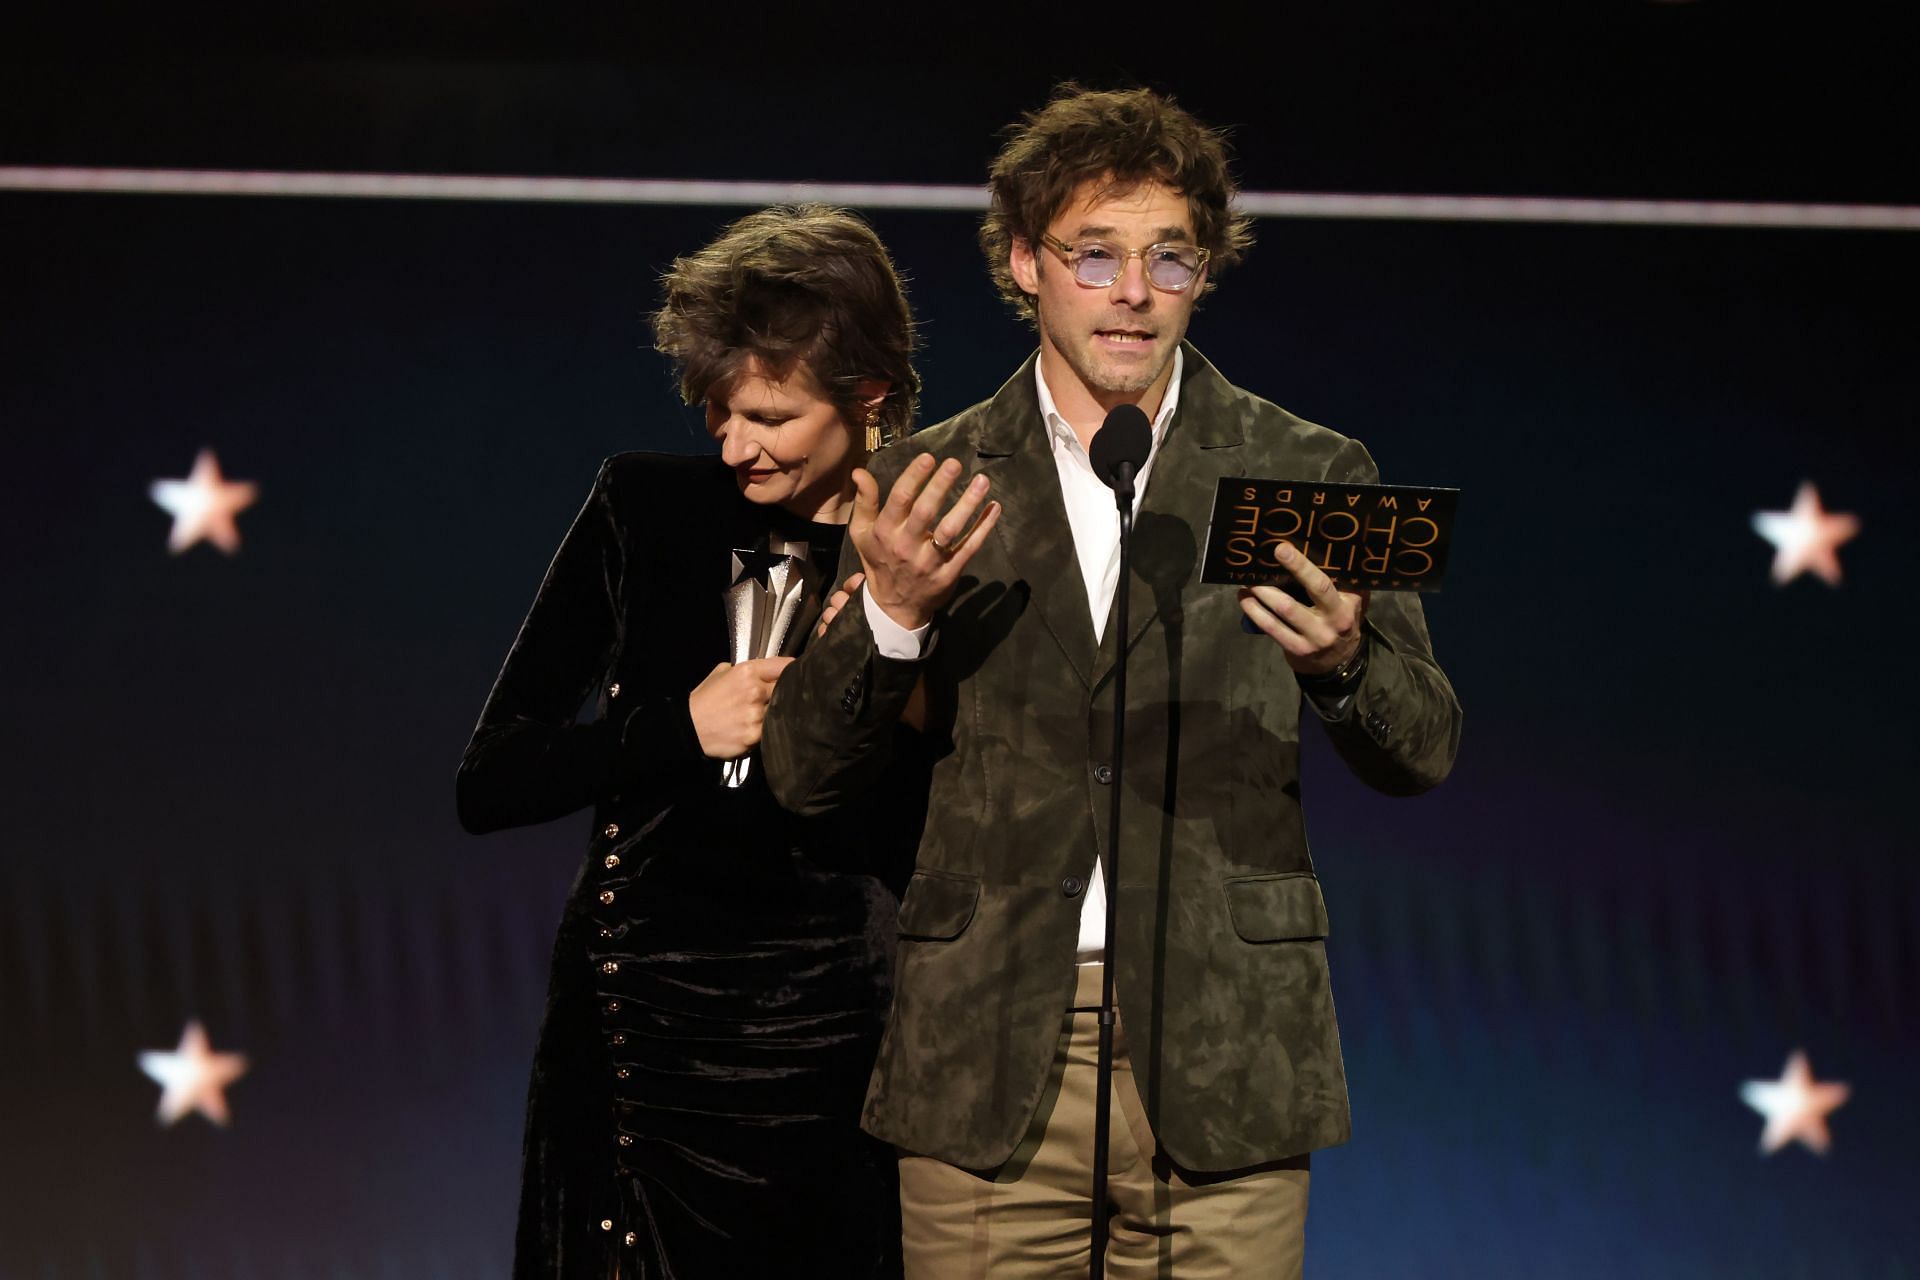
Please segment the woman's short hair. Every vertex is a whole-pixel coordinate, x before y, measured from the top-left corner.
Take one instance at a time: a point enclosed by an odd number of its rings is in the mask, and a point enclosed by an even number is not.
[[[1041,236],[1077,190],[1088,181],[1108,183],[1103,192],[1123,192],[1142,182],[1157,181],[1188,200],[1198,245],[1210,251],[1209,278],[1240,261],[1253,240],[1251,221],[1231,208],[1237,192],[1224,133],[1206,126],[1168,97],[1150,90],[1092,91],[1070,81],[1057,86],[1046,105],[1012,126],[989,174],[990,204],[979,238],[999,293],[1029,320],[1035,316],[1034,299],[1021,290],[1011,273],[1008,254],[1016,238],[1038,249]]]
[[[784,378],[803,361],[850,425],[858,429],[866,416],[857,385],[868,378],[889,384],[878,417],[888,439],[903,438],[911,428],[921,384],[911,361],[916,332],[902,282],[882,242],[864,220],[847,210],[819,204],[778,204],[738,219],[699,252],[677,259],[663,277],[664,299],[651,319],[656,348],[674,362],[684,401],[696,405],[737,378],[750,357],[757,358],[772,376]]]

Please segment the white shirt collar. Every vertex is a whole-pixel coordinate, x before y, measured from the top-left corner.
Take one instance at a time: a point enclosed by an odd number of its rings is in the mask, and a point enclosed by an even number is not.
[[[1071,426],[1059,413],[1045,378],[1041,360],[1036,359],[1034,365],[1039,406],[1055,447],[1071,446],[1084,453]],[[1183,378],[1184,355],[1180,346],[1176,346],[1171,376],[1158,412],[1152,422],[1152,447],[1156,451],[1164,435],[1166,426],[1177,407]]]

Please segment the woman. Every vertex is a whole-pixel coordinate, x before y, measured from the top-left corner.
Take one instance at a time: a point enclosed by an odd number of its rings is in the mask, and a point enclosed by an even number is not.
[[[489,697],[458,774],[460,820],[477,833],[594,808],[592,843],[558,931],[547,1012],[530,1087],[516,1277],[897,1275],[898,1226],[891,1154],[858,1131],[857,1117],[888,1000],[894,899],[874,878],[830,870],[842,841],[777,809],[751,756],[772,686],[790,657],[764,657],[732,664],[723,596],[735,581],[734,550],[804,552],[814,582],[786,650],[806,636],[831,584],[851,503],[850,472],[887,437],[906,432],[917,398],[910,310],[882,244],[858,217],[822,206],[778,206],[744,218],[665,275],[665,303],[653,318],[656,346],[676,364],[685,400],[703,406],[720,458],[625,453],[608,460],[554,560]],[[725,763],[747,754],[744,782]],[[598,714],[575,722],[589,695]]]

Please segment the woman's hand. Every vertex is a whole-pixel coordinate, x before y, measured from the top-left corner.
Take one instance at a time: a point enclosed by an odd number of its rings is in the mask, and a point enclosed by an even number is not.
[[[688,696],[688,708],[703,755],[713,759],[732,760],[743,755],[760,742],[766,709],[776,681],[793,659],[789,657],[774,657],[733,664],[719,663]]]
[[[814,634],[816,638],[824,636],[829,624],[848,603],[863,581],[865,576],[863,572],[856,572],[847,579],[841,588],[833,593],[822,612]]]

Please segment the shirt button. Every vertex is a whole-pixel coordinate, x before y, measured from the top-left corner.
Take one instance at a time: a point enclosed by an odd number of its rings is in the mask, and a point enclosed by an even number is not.
[[[598,897],[601,904],[606,905],[611,905],[615,899],[615,893],[611,890],[604,890],[599,893]]]
[[[1093,772],[1096,781],[1103,785],[1111,784],[1114,776],[1112,768],[1106,762],[1095,765]]]
[[[621,684],[618,682],[613,682],[609,688],[609,698],[617,698],[621,691]]]
[[[613,1223],[611,1219],[603,1219],[600,1224],[602,1231],[611,1231],[613,1227]]]
[[[620,859],[618,855],[614,854],[610,854],[605,857],[604,862],[605,867],[610,870],[615,869],[620,865]]]
[[[1085,882],[1077,876],[1067,876],[1061,882],[1061,888],[1064,895],[1068,898],[1078,897],[1085,887]]]
[[[628,1230],[624,1237],[624,1244],[631,1247],[637,1244],[637,1233]]]
[[[611,839],[616,838],[620,832],[620,828],[617,823],[609,823],[603,830],[603,834],[606,838]]]
[[[617,961],[608,960],[604,962],[601,966],[603,973],[610,975],[617,973],[619,969],[619,965]]]

